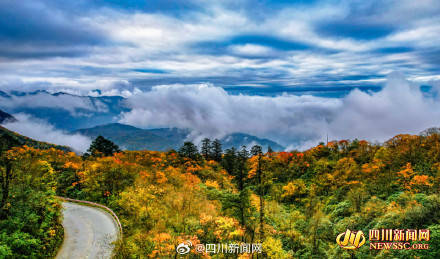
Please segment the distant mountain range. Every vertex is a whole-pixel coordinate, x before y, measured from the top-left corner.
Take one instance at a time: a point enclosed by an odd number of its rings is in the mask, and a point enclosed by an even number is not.
[[[11,114],[25,113],[48,122],[53,125],[58,129],[70,132],[79,133],[93,138],[101,135],[111,140],[124,149],[131,150],[156,150],[161,151],[179,148],[188,137],[191,131],[184,129],[169,128],[153,129],[142,129],[117,123],[121,113],[131,110],[125,103],[125,98],[120,96],[82,96],[60,92],[56,93],[52,93],[42,90],[31,92],[12,91],[8,92],[0,91],[0,110],[5,110]],[[245,144],[248,148],[258,143],[266,150],[269,146],[274,150],[284,150],[284,147],[273,141],[242,133],[235,133],[226,136],[221,139],[224,149],[234,147],[239,148]],[[5,112],[0,112],[0,122],[16,119]]]
[[[126,112],[130,110],[123,103],[124,98],[120,96],[101,96],[97,97],[89,96],[81,96],[60,92],[56,93],[52,93],[42,90],[31,92],[22,92],[16,91],[6,92],[0,91],[0,109],[6,110],[10,113],[14,114],[19,113],[25,113],[35,117],[46,121],[60,129],[71,131],[76,129],[90,127],[116,121],[121,112]]]
[[[111,140],[123,149],[130,150],[151,150],[164,151],[172,149],[178,149],[185,141],[190,133],[190,130],[172,128],[150,129],[142,129],[131,126],[118,123],[112,123],[89,128],[76,130],[71,133],[77,133],[94,138],[100,135]],[[232,147],[239,148],[244,145],[249,148],[256,144],[261,145],[266,151],[269,146],[274,150],[279,151],[286,149],[279,144],[268,139],[263,139],[250,135],[242,133],[233,133],[235,134],[230,134],[220,139],[225,150]]]

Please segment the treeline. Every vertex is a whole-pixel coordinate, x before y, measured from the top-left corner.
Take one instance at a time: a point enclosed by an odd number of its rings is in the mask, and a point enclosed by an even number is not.
[[[178,154],[183,157],[195,160],[205,159],[206,160],[213,160],[219,162],[222,160],[222,155],[223,151],[222,146],[220,140],[216,139],[212,141],[208,138],[206,138],[201,141],[200,153],[197,147],[194,143],[188,141],[183,144],[182,147],[178,150]]]

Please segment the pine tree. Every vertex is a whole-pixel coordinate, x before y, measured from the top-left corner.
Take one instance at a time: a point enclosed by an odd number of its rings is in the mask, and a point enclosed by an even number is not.
[[[208,160],[210,159],[210,155],[212,152],[211,140],[208,138],[204,138],[202,141],[201,151],[201,155],[206,159],[204,160]]]
[[[231,175],[236,176],[236,172],[237,158],[236,150],[233,146],[231,149],[227,149],[222,160],[222,165],[225,170]]]
[[[199,159],[200,154],[199,153],[197,148],[193,143],[188,141],[189,142],[185,142],[178,152],[181,157],[184,157],[189,158],[195,160]]]
[[[87,149],[88,154],[89,154],[93,156],[112,156],[113,154],[121,151],[118,146],[111,141],[101,136],[98,136],[91,144],[88,150]]]
[[[216,161],[219,162],[221,162],[222,158],[222,153],[223,153],[222,149],[222,145],[220,141],[221,140],[215,139],[212,143],[212,149],[211,158]]]
[[[264,200],[264,189],[262,175],[262,167],[261,163],[263,151],[262,153],[262,147],[258,145],[254,145],[251,150],[251,154],[254,156],[258,156],[257,165],[256,175],[257,179],[257,193],[259,197],[260,207],[260,213],[259,217],[260,225],[259,230],[260,228],[260,240],[264,240],[264,211],[265,207]]]
[[[249,157],[249,153],[246,148],[246,146],[242,146],[241,150],[237,154],[237,173],[236,180],[238,184],[239,197],[240,201],[240,220],[242,225],[247,229],[248,229],[246,217],[247,217],[247,209],[249,206],[250,200],[249,202],[250,193],[246,187],[245,182],[247,178],[247,161]]]
[[[267,152],[270,154],[274,152],[272,148],[270,147],[272,146],[268,146],[268,148]]]

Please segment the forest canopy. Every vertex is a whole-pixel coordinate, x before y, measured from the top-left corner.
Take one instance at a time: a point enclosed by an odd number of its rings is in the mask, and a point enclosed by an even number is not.
[[[176,246],[189,239],[193,244],[262,243],[264,256],[271,258],[379,258],[440,258],[440,249],[437,245],[440,241],[440,136],[436,131],[421,135],[399,135],[380,145],[361,140],[341,140],[319,145],[303,152],[265,152],[258,146],[247,148],[222,150],[221,144],[207,139],[203,141],[200,150],[192,143],[185,143],[179,151],[158,152],[154,151],[120,151],[115,148],[110,154],[90,152],[95,155],[81,157],[73,153],[54,149],[42,150],[25,146],[4,150],[1,156],[2,188],[1,193],[6,199],[2,204],[0,243],[0,253],[5,256],[12,255],[43,257],[53,255],[53,249],[59,245],[63,231],[60,225],[60,204],[54,199],[55,195],[97,202],[112,208],[120,218],[124,231],[124,238],[116,247],[116,258],[168,258],[176,256]],[[361,230],[365,233],[374,228],[404,229],[429,229],[431,234],[430,250],[371,250],[366,246],[361,247],[352,254],[335,243],[336,236],[347,229]],[[212,255],[191,250],[190,258],[210,258]],[[3,184],[11,173],[9,188]],[[242,254],[240,258],[248,258],[249,254]],[[218,259],[227,255],[216,255]]]

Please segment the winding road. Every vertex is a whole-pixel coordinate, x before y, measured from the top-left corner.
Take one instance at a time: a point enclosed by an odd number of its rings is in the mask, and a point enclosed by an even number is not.
[[[64,215],[63,224],[65,234],[63,244],[56,258],[58,259],[83,258],[110,258],[113,250],[112,242],[114,242],[118,237],[118,227],[115,221],[110,214],[98,208],[76,204],[71,202],[63,202],[63,217]]]

